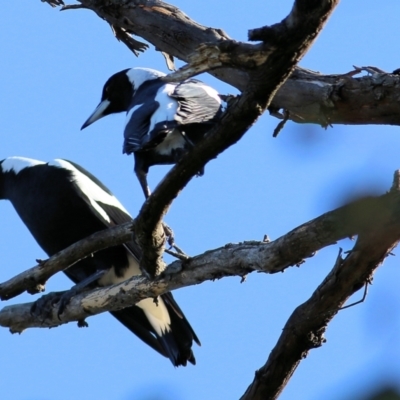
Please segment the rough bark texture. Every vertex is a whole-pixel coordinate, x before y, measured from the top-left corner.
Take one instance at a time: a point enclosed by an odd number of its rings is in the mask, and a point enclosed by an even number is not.
[[[283,87],[279,90],[270,106],[270,113],[282,119],[283,115],[277,111],[282,109],[288,112],[289,119],[299,123],[314,123],[326,127],[333,124],[377,124],[400,125],[400,104],[398,100],[400,95],[400,75],[382,72],[377,72],[375,68],[363,67],[343,75],[323,75],[315,72],[297,68]],[[363,71],[368,71],[371,75],[356,78],[353,76]]]
[[[279,24],[273,27],[273,31],[285,29],[286,35],[279,35],[279,45],[275,49],[269,45],[257,45],[256,50],[264,56],[265,61],[252,71],[247,85],[241,96],[231,102],[218,125],[211,130],[203,140],[184,156],[180,162],[172,169],[156,188],[151,196],[144,204],[136,220],[135,227],[138,242],[147,254],[151,254],[151,258],[143,257],[142,267],[147,271],[157,265],[156,271],[162,271],[162,246],[160,240],[155,240],[159,235],[161,221],[176,196],[206,163],[235,143],[242,137],[257,119],[270,104],[277,90],[290,74],[299,60],[305,53],[323,26],[338,1],[327,1],[317,2],[304,0],[296,2],[292,12],[287,18],[290,22],[290,29],[286,27],[287,22],[283,21],[284,28]],[[233,58],[235,68],[240,61],[236,53],[241,46],[247,51],[249,45],[234,43],[235,51],[233,57],[226,56],[224,60],[229,66]],[[307,12],[301,15],[296,8],[299,4],[303,7],[303,3],[307,5]],[[219,52],[225,52],[225,41],[217,46]],[[207,57],[202,58],[207,62]]]
[[[145,45],[131,38],[130,33],[138,35],[166,54],[188,61],[188,65],[166,79],[182,79],[206,71],[242,90],[242,95],[232,100],[223,118],[198,146],[183,158],[161,182],[143,206],[133,226],[136,238],[143,252],[142,265],[155,279],[136,277],[115,286],[99,289],[73,297],[59,321],[57,304],[45,315],[35,316],[30,314],[31,304],[23,304],[7,307],[0,311],[0,325],[9,327],[12,332],[20,332],[29,327],[52,327],[71,321],[81,321],[92,314],[124,308],[147,297],[153,297],[170,290],[232,275],[242,276],[254,271],[273,273],[301,263],[320,249],[348,236],[359,235],[353,251],[343,260],[339,257],[333,269],[308,301],[294,311],[267,362],[256,374],[243,399],[276,399],[301,360],[310,349],[321,346],[326,326],[349,296],[370,281],[372,274],[400,239],[400,215],[399,172],[391,192],[378,198],[366,198],[326,214],[297,228],[273,242],[247,242],[226,246],[183,261],[175,261],[165,271],[162,257],[165,244],[160,222],[173,200],[191,179],[207,162],[238,141],[267,108],[276,116],[281,117],[280,110],[284,110],[285,118],[300,122],[311,122],[326,126],[332,123],[399,123],[397,99],[399,88],[399,76],[368,68],[371,76],[354,79],[354,73],[326,76],[296,68],[296,64],[312,43],[339,0],[297,0],[288,16],[279,24],[254,29],[249,32],[250,40],[262,42],[254,44],[236,42],[221,30],[202,26],[191,19],[175,7],[157,0],[79,0],[79,5],[67,6],[63,9],[90,8],[112,26],[116,38],[122,41],[135,53],[145,50]],[[128,240],[131,234],[129,225],[124,225],[95,235],[69,248],[30,270],[0,285],[0,298],[8,299],[26,290],[30,292],[40,291],[49,277],[96,250]],[[43,0],[54,6],[63,5],[62,0]]]
[[[237,244],[227,244],[222,247],[183,261],[179,259],[171,264],[157,280],[150,280],[143,277],[137,277],[112,287],[99,289],[77,296],[67,306],[60,322],[57,315],[57,303],[49,315],[34,316],[30,315],[30,304],[7,307],[0,311],[0,325],[8,327],[14,332],[19,332],[30,327],[46,327],[55,326],[71,321],[75,321],[101,312],[120,309],[143,298],[156,296],[167,291],[229,276],[243,277],[247,274],[255,271],[269,273],[281,272],[290,266],[300,266],[306,258],[311,257],[319,250],[340,240],[357,234],[365,236],[367,231],[370,238],[384,230],[391,232],[392,226],[400,228],[400,195],[397,189],[392,189],[391,193],[376,197],[364,198],[327,213],[296,228],[279,238],[271,242],[250,241]],[[94,241],[101,241],[104,247],[111,240],[113,244],[123,242],[130,233],[129,223],[99,233],[81,241],[52,257],[43,264],[33,268],[1,285],[1,297],[9,298],[21,289],[27,281],[37,280],[41,282],[58,271],[68,268],[69,261],[84,258],[92,253]]]
[[[198,269],[208,271],[212,280],[212,274],[220,277],[234,275],[242,276],[248,272],[256,271],[270,273],[282,272],[287,267],[302,264],[306,258],[312,257],[317,251],[347,237],[352,237],[363,230],[370,222],[367,216],[374,215],[372,211],[380,208],[386,203],[385,196],[364,198],[324,214],[308,222],[303,224],[273,241],[248,241],[237,244],[229,243],[222,247],[188,259],[175,261],[167,267],[168,274],[182,269],[186,271]],[[123,243],[131,238],[131,223],[126,223],[97,233],[80,241],[39,264],[23,272],[0,285],[0,300],[6,300],[12,298],[26,291],[30,293],[37,293],[44,290],[44,283],[53,275],[66,269],[77,261],[89,256],[94,252],[110,246]],[[187,281],[182,280],[182,286],[190,285],[190,276]],[[399,175],[395,174],[395,179],[399,179]]]
[[[335,266],[309,299],[295,310],[287,322],[277,344],[270,354],[266,364],[256,372],[254,380],[241,399],[245,400],[252,399],[276,399],[294,372],[301,360],[307,356],[309,350],[319,347],[326,341],[323,336],[328,324],[338,312],[348,298],[365,285],[369,284],[375,271],[400,240],[400,188],[398,184],[399,172],[397,170],[391,191],[382,197],[379,203],[374,199],[362,213],[364,216],[361,229],[358,233],[358,239],[352,251],[342,260],[340,252]]]
[[[5,300],[10,299],[26,291],[31,294],[39,293],[45,290],[45,282],[53,275],[68,268],[80,260],[89,256],[95,252],[111,246],[125,243],[131,239],[132,235],[132,223],[130,222],[104,231],[96,233],[58,253],[47,260],[37,260],[40,264],[21,273],[0,285],[0,299]]]
[[[297,67],[291,77],[280,87],[270,106],[271,114],[280,118],[284,117],[277,111],[287,110],[289,119],[299,123],[315,123],[324,126],[331,124],[379,124],[400,125],[400,104],[397,100],[400,95],[400,89],[398,71],[394,74],[387,73],[376,68],[356,68],[354,72],[368,71],[373,76],[355,78],[354,73],[330,75],[325,75]],[[203,26],[191,19],[177,8],[161,1],[128,1],[123,4],[119,1],[108,1],[106,6],[102,6],[102,0],[80,0],[81,6],[92,10],[112,25],[125,33],[126,39],[116,36],[126,44],[133,51],[143,51],[140,46],[133,49],[129,42],[131,38],[129,32],[139,36],[150,42],[158,49],[189,63],[191,55],[202,45],[206,43],[210,46],[232,39],[220,29]],[[210,73],[240,90],[244,90],[249,80],[249,71],[252,67],[251,63],[247,63],[247,70],[236,69],[213,64]],[[280,34],[287,33],[284,23],[281,28],[275,26],[275,31],[269,27],[254,29],[249,32],[250,40],[260,40],[262,34],[276,44]],[[62,5],[61,1],[48,1],[54,5]],[[288,25],[289,18],[283,21]],[[68,6],[64,9],[75,7]]]

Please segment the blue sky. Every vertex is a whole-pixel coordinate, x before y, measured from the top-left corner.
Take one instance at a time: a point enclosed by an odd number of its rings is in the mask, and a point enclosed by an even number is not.
[[[194,349],[198,365],[176,369],[106,314],[89,319],[89,329],[79,329],[73,324],[50,330],[29,330],[20,335],[10,335],[6,329],[0,330],[1,349],[0,388],[1,397],[19,400],[68,400],[72,398],[194,400],[239,398],[252,380],[256,369],[263,365],[293,309],[307,299],[333,266],[340,245],[347,251],[354,245],[348,240],[325,249],[301,266],[276,275],[252,274],[243,285],[237,277],[175,291],[175,296],[202,342],[202,347]],[[326,130],[317,126],[288,124],[276,140],[271,135],[278,121],[265,113],[239,143],[208,164],[203,177],[194,179],[176,200],[166,220],[174,229],[178,243],[188,254],[195,255],[230,242],[262,239],[265,233],[274,239],[300,224],[336,207],[345,195],[372,188],[382,193],[390,187],[393,172],[400,167],[400,136],[398,127],[372,126],[335,126]],[[102,85],[111,74],[131,66],[147,66],[167,72],[162,56],[152,48],[137,58],[113,38],[110,28],[92,12],[83,10],[60,12],[37,0],[28,2],[6,2],[2,5],[0,83],[2,98],[0,112],[1,139],[0,158],[17,155],[40,159],[67,158],[81,164],[105,183],[135,216],[144,198],[132,173],[133,159],[122,155],[123,114],[105,118],[82,132],[78,129],[99,102]],[[399,309],[400,305],[398,257],[390,257],[378,271],[365,303],[340,312],[326,332],[327,343],[321,348],[312,351],[299,367],[281,396],[283,400],[351,399],[387,382],[400,382]],[[390,71],[400,67],[398,33],[399,1],[343,1],[300,65],[325,73],[347,73],[354,66],[372,65]],[[280,21],[290,10],[293,1],[234,0],[217,2],[186,2],[180,0],[173,3],[203,25],[222,28],[235,39],[246,40],[248,29]],[[8,202],[1,202],[0,253],[2,257],[0,282],[35,264],[35,258],[46,258]],[[72,286],[67,278],[60,274],[48,281],[47,291],[63,290]],[[224,93],[236,93],[234,89],[205,74],[202,79]],[[169,167],[153,167],[149,175],[150,186],[154,187]],[[32,301],[33,296],[23,295],[9,303]]]

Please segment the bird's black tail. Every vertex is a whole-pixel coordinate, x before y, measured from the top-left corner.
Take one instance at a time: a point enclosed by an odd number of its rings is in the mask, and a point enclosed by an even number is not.
[[[130,307],[110,313],[126,327],[152,348],[164,356],[169,358],[174,366],[186,366],[188,362],[195,364],[196,362],[192,349],[193,341],[200,345],[200,341],[170,292],[161,296],[169,313],[171,323],[170,330],[159,335],[151,325],[142,309],[136,306]]]

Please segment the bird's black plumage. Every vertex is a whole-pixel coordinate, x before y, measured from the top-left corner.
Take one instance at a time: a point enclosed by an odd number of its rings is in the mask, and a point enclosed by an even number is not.
[[[101,101],[97,108],[83,125],[82,129],[108,114],[124,111],[128,112],[124,132],[123,153],[129,154],[133,153],[135,158],[135,171],[146,197],[150,194],[147,182],[147,175],[149,167],[158,164],[175,164],[187,150],[198,142],[211,128],[218,120],[223,112],[223,104],[218,94],[214,89],[200,81],[192,79],[176,83],[167,83],[162,80],[163,73],[151,69],[141,68],[134,68],[124,70],[112,76],[104,85]]]
[[[10,200],[17,212],[40,246],[50,256],[76,242],[96,232],[118,224],[132,221],[130,215],[106,187],[92,175],[77,164],[64,160],[57,160],[47,163],[21,157],[10,157],[0,162],[0,199]],[[146,343],[161,354],[169,358],[175,366],[186,365],[187,361],[195,364],[195,359],[191,349],[193,340],[200,345],[198,338],[170,293],[159,297],[158,305],[151,299],[146,299],[131,307],[111,313],[117,319]],[[99,271],[103,272],[102,276],[91,284],[92,287],[114,284],[140,274],[139,264],[140,250],[132,240],[125,245],[117,246],[100,251],[68,268],[65,273],[73,282],[78,283],[88,279]]]

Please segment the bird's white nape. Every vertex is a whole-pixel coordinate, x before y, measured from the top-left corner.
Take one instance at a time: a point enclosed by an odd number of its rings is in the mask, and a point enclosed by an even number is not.
[[[132,83],[136,91],[144,82],[145,82],[149,80],[153,80],[166,75],[166,74],[156,70],[148,68],[141,68],[137,67],[139,68],[133,68],[129,69],[126,73],[130,82]]]
[[[9,157],[4,160],[1,164],[1,170],[4,172],[8,172],[12,171],[16,174],[17,174],[22,170],[26,168],[32,167],[36,165],[45,164],[44,162],[33,159],[28,158],[24,157],[14,156],[13,157]]]

